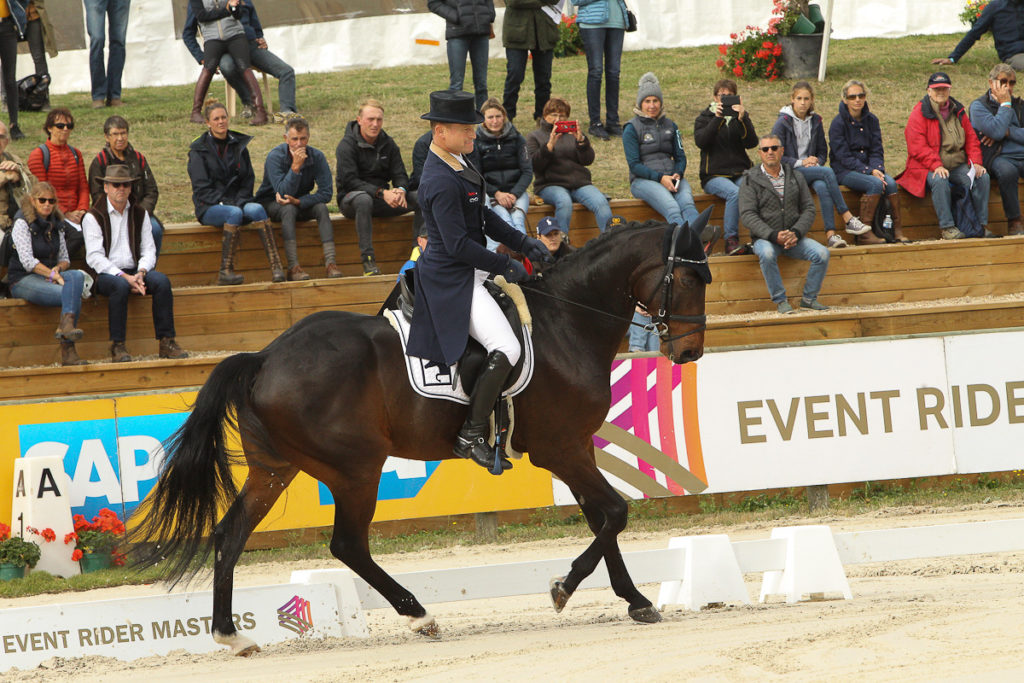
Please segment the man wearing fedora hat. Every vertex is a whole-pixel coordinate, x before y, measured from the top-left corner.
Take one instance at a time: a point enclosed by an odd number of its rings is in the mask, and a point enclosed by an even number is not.
[[[108,297],[108,323],[111,342],[111,354],[113,362],[125,362],[133,360],[125,348],[128,296],[133,293],[153,296],[152,315],[161,358],[183,359],[189,355],[176,344],[173,315],[173,296],[170,282],[166,275],[155,270],[156,252],[149,213],[140,206],[130,204],[129,198],[135,178],[127,166],[119,164],[108,167],[106,174],[98,179],[103,182],[103,193],[85,215],[82,224],[86,247],[86,262],[95,273],[95,288],[98,293]]]
[[[437,91],[430,94],[430,111],[421,117],[432,123],[433,141],[420,178],[419,193],[428,242],[414,269],[417,296],[406,353],[450,366],[461,358],[470,336],[482,344],[489,355],[471,393],[468,415],[456,440],[454,453],[490,469],[495,463],[494,449],[488,442],[488,419],[509,374],[520,358],[522,348],[501,310],[482,284],[492,274],[501,274],[512,283],[528,277],[523,265],[509,256],[487,251],[485,234],[536,261],[551,260],[545,244],[518,231],[486,207],[484,181],[478,170],[468,161],[475,139],[475,128],[484,118],[475,110],[473,94],[461,91]],[[502,469],[511,468],[511,463],[502,456]]]

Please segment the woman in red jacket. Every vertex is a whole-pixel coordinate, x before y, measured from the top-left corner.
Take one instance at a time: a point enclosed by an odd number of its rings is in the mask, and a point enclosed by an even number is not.
[[[74,127],[74,117],[68,108],[58,107],[49,111],[43,127],[49,139],[30,153],[27,162],[29,169],[38,180],[50,183],[55,189],[59,207],[65,219],[76,232],[64,231],[72,258],[85,243],[81,235],[81,220],[90,207],[90,197],[83,156],[80,150],[69,145],[68,140]]]
[[[905,170],[898,178],[900,186],[915,196],[923,197],[926,190],[930,191],[937,216],[942,239],[959,239],[966,236],[956,227],[952,209],[951,184],[956,184],[965,191],[969,191],[978,220],[983,228],[987,227],[990,180],[983,166],[979,142],[962,104],[950,96],[951,84],[948,74],[936,72],[928,79],[927,94],[914,106],[905,129],[908,157]],[[984,229],[986,236],[993,234]]]

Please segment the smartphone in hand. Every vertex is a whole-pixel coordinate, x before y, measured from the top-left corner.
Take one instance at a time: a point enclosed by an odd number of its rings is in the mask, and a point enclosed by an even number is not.
[[[554,129],[556,133],[566,133],[575,135],[578,129],[578,122],[575,120],[562,120],[554,122]]]
[[[680,178],[676,178],[674,179],[673,180],[673,189],[678,192],[680,185]]]
[[[732,106],[740,104],[740,99],[738,95],[721,95],[721,100],[723,115],[733,115],[736,113]]]

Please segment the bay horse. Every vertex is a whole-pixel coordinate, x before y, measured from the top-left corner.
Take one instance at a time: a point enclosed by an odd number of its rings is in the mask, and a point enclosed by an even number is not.
[[[330,552],[385,597],[415,632],[437,638],[439,627],[417,599],[376,564],[369,553],[368,529],[374,513],[382,468],[388,456],[427,461],[453,458],[453,443],[467,411],[464,405],[419,396],[409,385],[398,334],[383,317],[333,311],[313,313],[283,333],[260,352],[231,355],[217,365],[197,395],[191,414],[169,442],[156,486],[133,516],[132,540],[140,541],[133,562],[138,566],[162,562],[164,578],[174,583],[195,576],[213,547],[213,639],[242,656],[260,650],[254,641],[238,633],[232,619],[233,569],[250,535],[300,469],[319,480],[332,492],[336,507]],[[603,557],[614,593],[628,602],[628,615],[638,622],[659,622],[660,612],[634,587],[616,541],[627,522],[628,505],[604,478],[595,463],[593,436],[605,420],[611,403],[610,369],[638,301],[651,312],[661,338],[660,352],[676,363],[694,361],[703,354],[705,287],[712,280],[699,236],[711,209],[690,227],[651,221],[614,228],[548,268],[541,277],[521,284],[532,314],[536,363],[531,383],[514,400],[515,426],[510,446],[528,454],[532,464],[549,470],[570,488],[596,538],[572,563],[568,575],[552,580],[549,591],[558,612]],[[240,492],[232,479],[231,465],[244,459],[249,471]],[[243,454],[229,451],[227,427],[238,427]]]

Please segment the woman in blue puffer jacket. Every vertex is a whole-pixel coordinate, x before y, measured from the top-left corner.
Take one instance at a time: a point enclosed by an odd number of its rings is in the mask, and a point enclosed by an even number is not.
[[[526,141],[508,119],[506,111],[497,99],[491,98],[486,101],[480,111],[485,120],[478,125],[474,154],[478,156],[486,187],[488,206],[504,220],[521,232],[526,233],[526,216],[529,206],[528,188],[533,178],[532,164],[526,149]],[[498,244],[488,238],[488,248],[495,248]]]

